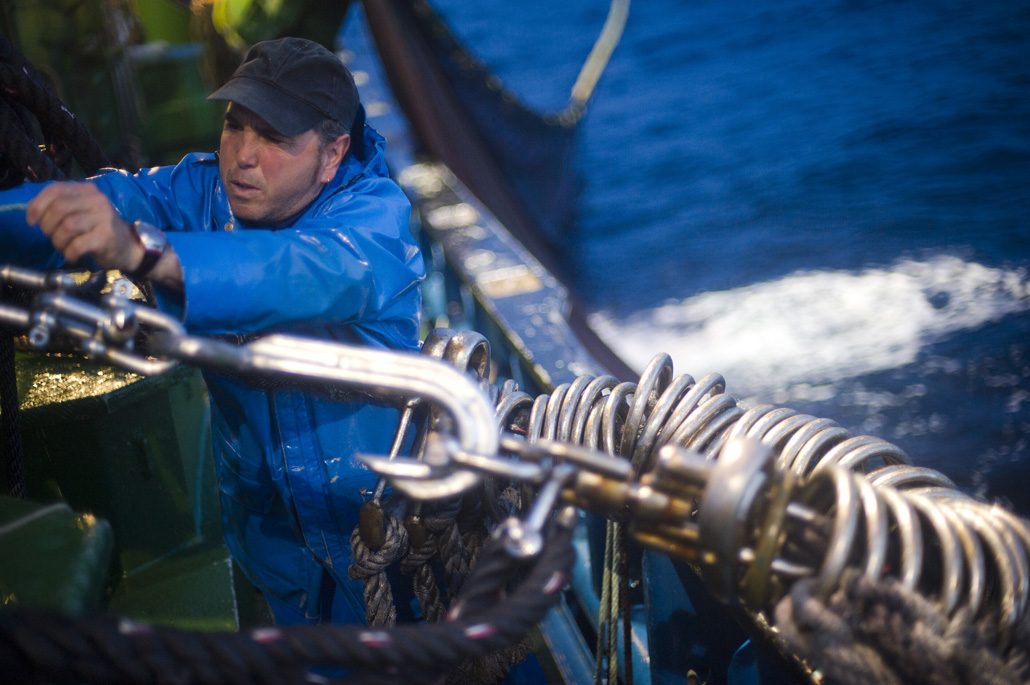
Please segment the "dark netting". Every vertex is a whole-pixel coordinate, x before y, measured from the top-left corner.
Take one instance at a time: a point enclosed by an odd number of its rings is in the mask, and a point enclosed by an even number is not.
[[[366,15],[395,94],[426,150],[443,161],[521,240],[550,267],[556,267],[553,257],[572,227],[578,183],[572,163],[577,122],[583,107],[575,107],[558,114],[544,115],[533,112],[500,86],[496,78],[461,45],[425,0],[365,0]]]
[[[495,76],[460,44],[428,3],[423,0],[411,4],[418,20],[417,26],[459,100],[464,106],[502,172],[511,179],[516,193],[548,240],[558,242],[572,228],[577,186],[573,165],[574,143],[580,109],[574,113],[543,114],[532,111],[501,86]]]
[[[503,89],[482,64],[463,49],[425,0],[363,0],[367,21],[394,94],[424,152],[443,162],[529,251],[560,280],[570,281],[561,255],[573,222],[578,182],[572,163],[577,125],[625,23],[628,2],[613,1],[603,31],[577,79],[569,105],[558,115],[541,115],[529,110]],[[590,329],[574,297],[568,321],[582,343],[612,373],[625,379],[633,373]]]

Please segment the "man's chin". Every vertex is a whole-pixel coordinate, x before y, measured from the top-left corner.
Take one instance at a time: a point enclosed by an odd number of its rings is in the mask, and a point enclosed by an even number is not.
[[[235,201],[230,201],[230,208],[235,218],[240,221],[253,224],[261,224],[266,217],[266,213],[259,208],[245,202]]]

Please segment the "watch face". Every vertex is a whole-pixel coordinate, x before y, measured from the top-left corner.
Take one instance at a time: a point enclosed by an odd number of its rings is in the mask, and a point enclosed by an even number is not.
[[[151,225],[140,221],[135,223],[135,228],[141,242],[145,250],[149,252],[153,251],[160,252],[166,247],[167,240],[163,232]]]

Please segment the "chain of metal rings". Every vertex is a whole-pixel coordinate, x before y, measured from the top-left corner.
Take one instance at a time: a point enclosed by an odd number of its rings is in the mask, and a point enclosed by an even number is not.
[[[732,439],[746,436],[771,448],[778,471],[792,473],[801,483],[783,513],[788,526],[819,518],[829,528],[823,552],[813,565],[811,545],[795,560],[786,545],[771,570],[786,579],[815,574],[826,593],[839,586],[846,568],[859,569],[870,581],[896,577],[907,588],[935,601],[949,616],[964,608],[976,617],[994,614],[1004,635],[1027,615],[1030,598],[1030,530],[1026,522],[1000,506],[979,501],[959,491],[948,477],[932,469],[911,465],[901,448],[881,439],[852,433],[833,421],[766,404],[745,408],[727,393],[724,377],[714,373],[697,380],[687,374],[674,376],[671,357],[660,353],[650,362],[637,383],[619,382],[611,376],[582,376],[534,398],[505,384],[496,403],[501,429],[525,433],[527,441],[550,440],[581,445],[630,462],[636,478],[653,471],[663,446],[693,450],[713,462]],[[741,556],[752,558],[755,552],[748,548]]]

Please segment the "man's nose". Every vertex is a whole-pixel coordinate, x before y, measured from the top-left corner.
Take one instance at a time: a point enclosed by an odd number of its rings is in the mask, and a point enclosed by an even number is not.
[[[258,137],[253,131],[244,131],[241,136],[238,148],[236,154],[236,160],[239,166],[244,167],[251,167],[256,165],[258,156]]]

